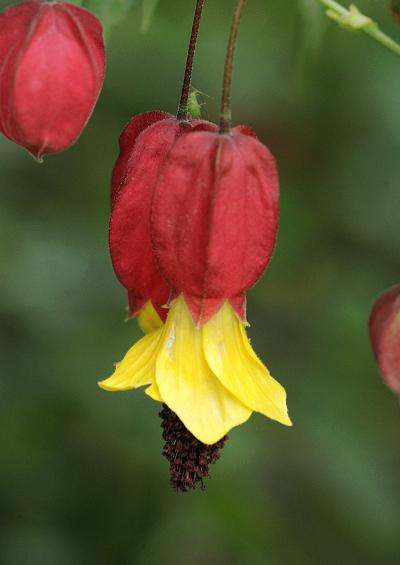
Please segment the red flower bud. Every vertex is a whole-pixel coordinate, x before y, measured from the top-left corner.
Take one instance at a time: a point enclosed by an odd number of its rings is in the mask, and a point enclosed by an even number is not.
[[[268,149],[255,138],[255,134],[248,127],[236,127],[227,136],[215,132],[193,131],[182,135],[176,142],[169,154],[159,178],[153,204],[151,222],[154,250],[162,271],[173,289],[178,293],[183,293],[194,320],[199,325],[204,324],[217,312],[225,300],[229,300],[241,318],[245,318],[244,293],[258,280],[272,256],[276,238],[278,222],[279,188],[275,161]]]
[[[72,4],[61,2],[50,3],[32,0],[7,9],[0,17],[0,131],[9,138],[25,148],[39,160],[46,154],[63,151],[72,145],[80,135],[92,112],[100,92],[104,77],[105,55],[101,25],[97,18],[89,12]]]
[[[161,275],[152,248],[149,219],[154,192],[161,171],[168,159],[172,148],[181,135],[186,132],[201,129],[215,130],[217,126],[197,119],[191,122],[179,121],[172,115],[160,112],[149,112],[132,119],[122,134],[120,140],[120,155],[114,168],[112,179],[112,209],[110,223],[110,251],[115,272],[122,285],[129,290],[129,305],[130,315],[134,316],[149,299],[163,320],[168,312],[161,307],[167,303],[170,295],[170,288]]]
[[[373,350],[384,381],[397,395],[400,395],[400,285],[397,285],[383,293],[375,303],[371,313],[369,324],[370,336]]]

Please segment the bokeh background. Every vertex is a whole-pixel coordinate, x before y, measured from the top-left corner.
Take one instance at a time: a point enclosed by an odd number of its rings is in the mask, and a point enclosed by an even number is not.
[[[255,414],[247,425],[233,431],[205,492],[177,494],[169,489],[167,463],[160,455],[162,444],[158,406],[140,391],[118,394],[105,393],[96,386],[140,334],[135,322],[125,323],[125,294],[113,274],[107,247],[110,172],[117,153],[117,137],[131,115],[152,109],[176,111],[194,1],[160,0],[148,33],[140,34],[140,4],[135,4],[113,28],[108,43],[108,70],[104,89],[93,117],[78,143],[66,153],[49,157],[40,167],[24,151],[4,138],[0,138],[0,415],[0,565],[243,565],[358,565],[397,565],[400,561],[400,408],[397,399],[382,385],[370,349],[366,322],[376,294],[400,280],[400,129],[399,96],[400,60],[365,36],[349,33],[327,20],[318,0],[248,0],[237,52],[233,98],[234,122],[252,125],[279,160],[282,196],[280,233],[275,256],[265,276],[249,294],[248,314],[253,344],[274,375],[286,386],[294,429],[286,429]],[[205,94],[203,116],[217,120],[223,60],[233,0],[206,3],[193,85]],[[376,18],[387,32],[400,40],[400,30],[391,19],[385,0],[359,0],[359,8]]]

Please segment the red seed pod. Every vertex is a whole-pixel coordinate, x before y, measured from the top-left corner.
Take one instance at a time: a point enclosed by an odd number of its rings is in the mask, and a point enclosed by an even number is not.
[[[98,19],[88,11],[66,2],[44,2],[33,0],[9,8],[0,15],[0,131],[9,138],[25,148],[40,161],[45,154],[63,151],[72,145],[79,136],[91,115],[103,84],[105,65],[105,53],[102,35],[102,27]]]
[[[397,395],[400,395],[400,284],[385,291],[375,303],[372,310],[369,323],[370,336],[373,350],[384,381]]]
[[[216,126],[200,120],[186,121],[179,121],[172,115],[159,112],[151,112],[133,118],[122,134],[120,140],[120,155],[114,168],[112,179],[112,207],[109,238],[111,256],[115,272],[122,285],[129,290],[129,305],[130,315],[134,316],[144,305],[150,299],[163,320],[168,312],[162,306],[167,303],[170,295],[170,287],[161,275],[153,252],[149,226],[150,213],[154,192],[160,172],[168,160],[172,147],[183,133],[197,129],[216,130]]]
[[[278,222],[279,190],[277,171],[274,159],[268,149],[255,138],[255,134],[248,127],[236,127],[227,135],[211,132],[194,131],[183,135],[176,142],[160,175],[153,203],[151,222],[154,250],[161,269],[172,288],[184,295],[195,322],[200,326],[208,321],[227,298],[243,320],[245,316],[244,292],[254,285],[266,267],[272,255],[276,238]]]

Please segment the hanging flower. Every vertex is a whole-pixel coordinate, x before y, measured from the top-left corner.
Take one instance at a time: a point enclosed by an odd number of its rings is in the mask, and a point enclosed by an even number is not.
[[[400,285],[397,285],[384,292],[375,303],[372,310],[369,322],[370,337],[374,354],[385,384],[396,394],[400,396]]]
[[[191,131],[180,136],[171,150],[158,177],[155,195],[151,207],[150,235],[159,267],[172,292],[166,321],[133,346],[111,377],[99,384],[106,390],[117,391],[147,386],[146,393],[154,399],[165,403],[180,419],[188,430],[202,443],[210,445],[219,441],[231,428],[245,422],[254,410],[289,426],[291,422],[287,413],[285,390],[272,377],[253,351],[245,332],[245,293],[261,275],[271,257],[275,243],[278,220],[278,181],[273,157],[248,128],[233,129],[228,135],[207,131]]]
[[[259,142],[251,129],[244,126],[231,129],[228,122],[230,73],[236,33],[244,0],[238,0],[229,44],[224,86],[221,127],[199,120],[188,120],[188,100],[191,68],[203,0],[197,0],[184,83],[177,119],[169,114],[154,112],[133,118],[120,139],[121,152],[113,172],[110,232],[110,248],[114,269],[119,280],[128,289],[130,315],[138,317],[139,324],[146,335],[131,348],[110,377],[98,385],[108,391],[121,391],[144,387],[146,394],[164,405],[160,415],[163,422],[164,454],[170,464],[171,485],[184,491],[203,484],[204,477],[209,477],[209,465],[217,461],[230,429],[246,421],[254,410],[285,425],[292,425],[287,411],[285,390],[270,374],[253,350],[246,334],[245,293],[261,276],[273,253],[278,225],[279,188],[275,161],[266,147]]]
[[[63,151],[72,145],[79,136],[91,115],[101,89],[104,77],[105,55],[101,25],[98,19],[88,11],[67,2],[45,2],[38,0],[30,0],[9,8],[0,15],[0,131],[9,138],[29,151],[36,159],[41,160],[45,154]]]

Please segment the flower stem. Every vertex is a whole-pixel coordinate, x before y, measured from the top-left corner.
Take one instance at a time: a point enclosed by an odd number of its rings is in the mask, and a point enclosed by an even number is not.
[[[223,134],[229,133],[231,126],[231,90],[233,66],[234,53],[237,41],[238,34],[242,12],[245,5],[245,0],[237,0],[236,8],[234,14],[231,26],[226,58],[223,83],[220,119],[220,132]]]
[[[400,44],[392,39],[380,30],[378,24],[371,19],[364,15],[352,4],[349,9],[344,7],[334,0],[319,0],[321,4],[327,8],[327,15],[344,27],[354,31],[362,31],[380,44],[394,53],[400,56]]]
[[[188,116],[188,104],[194,59],[196,48],[198,35],[201,19],[204,2],[204,0],[197,0],[195,10],[192,28],[187,57],[185,72],[182,88],[181,97],[177,114],[177,119],[181,121],[187,120]]]

